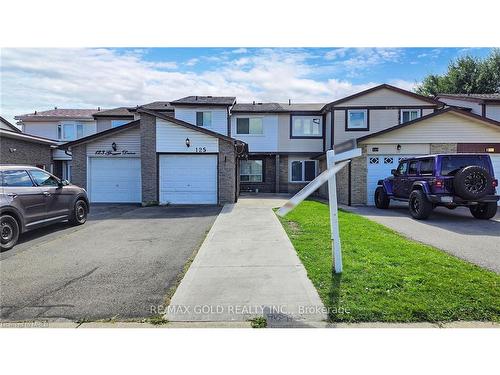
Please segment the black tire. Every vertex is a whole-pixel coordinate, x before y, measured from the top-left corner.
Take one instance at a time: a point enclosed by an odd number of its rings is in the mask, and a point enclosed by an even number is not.
[[[454,176],[453,185],[455,193],[456,194],[466,200],[476,200],[485,196],[492,187],[492,178],[488,172],[488,171],[481,167],[477,166],[468,166],[459,170]]]
[[[420,220],[427,219],[433,211],[433,204],[427,200],[423,191],[419,190],[415,190],[410,193],[409,199],[409,211],[413,218]]]
[[[388,208],[390,203],[390,199],[387,195],[384,188],[380,186],[376,188],[374,196],[375,204],[377,208],[382,209],[386,209]]]
[[[80,199],[76,201],[76,202],[70,218],[69,221],[72,225],[81,225],[85,223],[87,221],[88,207],[85,201],[81,199]]]
[[[2,215],[0,218],[0,227],[1,241],[0,248],[2,251],[9,250],[15,246],[18,240],[20,232],[19,229],[19,225],[17,221],[13,216],[9,215]]]
[[[476,219],[487,220],[492,218],[496,215],[498,206],[496,202],[491,202],[489,203],[482,203],[472,206],[469,207],[471,213]]]

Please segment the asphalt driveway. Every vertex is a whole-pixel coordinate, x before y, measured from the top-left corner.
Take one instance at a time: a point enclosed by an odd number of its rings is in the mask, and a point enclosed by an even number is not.
[[[467,208],[459,207],[453,210],[442,207],[436,208],[429,219],[421,221],[412,219],[408,211],[407,205],[391,202],[391,208],[383,210],[372,207],[344,207],[342,208],[362,215],[372,220],[380,223],[398,232],[411,239],[434,246],[462,259],[493,271],[500,273],[500,212],[491,220],[478,220],[473,218]]]
[[[118,318],[122,319],[152,316],[152,308],[163,304],[166,295],[189,258],[199,247],[220,211],[219,207],[151,207],[143,208],[131,205],[94,205],[87,224],[79,227],[72,227],[64,223],[27,233],[14,249],[1,253],[0,268],[0,316],[2,320],[50,319],[63,318],[74,320]]]

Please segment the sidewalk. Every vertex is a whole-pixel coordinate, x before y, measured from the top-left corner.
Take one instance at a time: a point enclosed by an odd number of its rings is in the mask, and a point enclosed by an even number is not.
[[[271,208],[282,206],[286,199],[271,197],[242,197],[237,204],[226,205],[219,215],[201,247],[193,263],[172,298],[165,316],[170,322],[195,321],[214,322],[246,321],[251,318],[264,316],[270,322],[299,325],[323,321],[326,317],[323,305],[289,239]]]

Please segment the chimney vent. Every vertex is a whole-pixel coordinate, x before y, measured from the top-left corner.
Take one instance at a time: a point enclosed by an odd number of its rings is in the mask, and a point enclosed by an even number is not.
[[[291,105],[291,99],[289,99],[289,103],[287,104]]]
[[[101,110],[100,106],[96,109],[99,111]]]
[[[257,102],[253,101],[253,105],[257,104],[255,103]]]
[[[35,109],[34,115],[37,115],[37,111]]]
[[[59,108],[55,107],[54,106],[54,110],[57,110]]]

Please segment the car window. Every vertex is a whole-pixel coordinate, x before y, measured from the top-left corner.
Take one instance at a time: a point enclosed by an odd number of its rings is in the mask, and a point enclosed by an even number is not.
[[[454,156],[443,156],[441,164],[441,175],[446,176],[454,175],[461,169],[467,166],[479,166],[488,169],[487,156],[475,155]]]
[[[4,187],[32,187],[33,183],[28,173],[24,170],[9,170],[1,172],[1,185]]]
[[[398,175],[403,175],[407,173],[408,165],[408,163],[406,162],[401,162],[398,167],[397,169]]]
[[[430,159],[422,159],[420,162],[420,175],[433,175],[434,169],[434,159],[432,158],[428,158]]]
[[[37,170],[31,170],[30,172],[37,185],[42,186],[58,186],[58,181],[56,178],[45,172]]]
[[[411,175],[416,175],[417,173],[417,169],[418,161],[411,161],[409,164],[408,170],[408,174]]]

